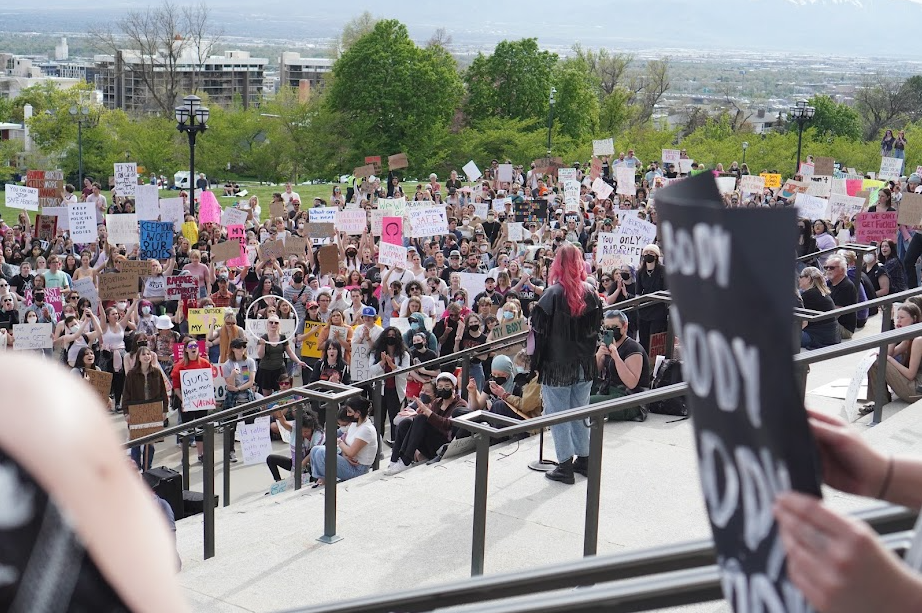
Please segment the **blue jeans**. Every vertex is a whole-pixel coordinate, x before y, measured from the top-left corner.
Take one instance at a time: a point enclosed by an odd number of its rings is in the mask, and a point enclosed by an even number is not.
[[[132,447],[130,450],[130,456],[141,471],[146,471],[151,469],[155,450],[154,445],[147,445]],[[142,448],[145,452],[145,457],[142,464]]]
[[[585,457],[589,456],[589,430],[582,419],[579,419],[550,427],[554,443],[558,462],[566,462],[576,456]],[[551,414],[574,408],[588,405],[592,385],[592,381],[582,381],[569,386],[555,387],[542,384],[541,391],[543,407],[545,414]]]
[[[370,466],[360,465],[354,466],[347,461],[343,456],[337,454],[337,480],[344,481],[365,474],[370,470]],[[324,478],[325,474],[325,466],[326,452],[325,445],[321,445],[312,448],[310,453],[311,461],[310,461],[312,476],[316,479]]]

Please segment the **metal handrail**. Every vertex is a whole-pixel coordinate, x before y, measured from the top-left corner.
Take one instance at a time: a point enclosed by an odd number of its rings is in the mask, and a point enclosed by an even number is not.
[[[843,250],[848,250],[858,252],[874,252],[877,250],[877,246],[871,245],[867,245],[856,243],[847,243],[842,245],[838,245],[834,247],[821,250],[800,256],[795,259],[799,262],[805,261],[830,253],[832,253]]]
[[[890,294],[854,304],[841,307],[828,311],[821,312],[802,309],[809,312],[800,318],[806,321],[813,322],[833,318],[870,308],[885,306],[898,302],[913,296],[922,295],[922,286],[909,289],[894,294]],[[889,319],[881,324],[885,324],[889,325]]]
[[[712,567],[716,562],[716,551],[712,539],[701,539],[623,553],[585,558],[544,567],[473,578],[440,585],[415,588],[395,594],[365,597],[299,609],[298,613],[343,613],[355,611],[370,613],[384,613],[392,611],[411,613],[461,606],[589,586],[673,572]],[[891,505],[882,505],[854,512],[851,517],[866,522],[890,543],[896,541],[906,547],[908,531],[912,530],[917,514],[905,508]],[[722,597],[718,594],[712,600]]]

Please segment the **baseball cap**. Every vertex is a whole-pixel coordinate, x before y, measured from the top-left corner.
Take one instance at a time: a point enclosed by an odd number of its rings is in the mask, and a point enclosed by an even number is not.
[[[457,378],[452,374],[447,372],[443,372],[437,376],[436,381],[437,382],[444,379],[450,381],[453,386],[457,386]]]
[[[231,341],[230,346],[232,348],[245,348],[247,345],[247,341],[243,339],[237,338]]]
[[[366,306],[362,308],[361,313],[362,316],[375,317],[377,316],[377,312],[375,308],[370,306]]]
[[[309,301],[306,305],[307,309],[319,307],[319,306],[318,302],[314,301]]]

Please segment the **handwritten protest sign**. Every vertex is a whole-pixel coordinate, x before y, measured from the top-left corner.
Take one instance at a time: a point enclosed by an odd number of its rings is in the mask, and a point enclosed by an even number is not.
[[[404,268],[407,264],[407,248],[396,244],[381,242],[379,246],[379,251],[378,260],[380,264],[391,267],[399,267]]]
[[[861,211],[864,204],[864,198],[852,197],[845,194],[832,193],[828,201],[829,206],[828,213],[828,219],[834,222],[844,216],[845,219],[850,219]]]
[[[828,206],[828,200],[803,193],[798,193],[794,204],[799,213],[800,217],[811,220],[826,219]]]
[[[590,162],[590,171],[589,178],[591,182],[598,178],[602,175],[603,168],[603,164],[601,160],[597,157],[593,157]]]
[[[618,234],[611,232],[606,233],[599,233],[597,236],[597,242],[596,263],[599,269],[603,272],[610,272],[621,265],[621,255],[618,249]]]
[[[29,170],[26,174],[26,178],[25,183],[26,187],[35,188],[39,190],[39,195],[38,203],[41,208],[58,206],[62,200],[62,193],[64,186],[64,176],[63,171],[59,170],[50,171],[34,170]]]
[[[359,235],[365,232],[367,228],[367,217],[364,209],[348,209],[335,212],[335,226],[336,230],[352,235]]]
[[[206,223],[220,223],[221,215],[221,208],[213,192],[206,190],[201,192],[198,212],[199,216],[199,222],[203,224]]]
[[[189,335],[195,335],[205,334],[218,327],[223,323],[224,312],[224,308],[216,307],[211,307],[207,308],[197,308],[188,310],[188,315]]]
[[[902,171],[903,159],[900,158],[884,157],[881,160],[880,172],[878,174],[878,178],[884,180],[898,179]]]
[[[560,168],[558,172],[558,181],[565,184],[568,181],[577,181],[577,172],[576,168],[568,167],[570,168]]]
[[[266,459],[272,452],[272,446],[270,436],[270,427],[267,415],[265,420],[258,417],[253,424],[242,423],[237,426],[240,437],[243,461],[245,465],[265,464]]]
[[[129,440],[132,440],[150,435],[163,430],[163,413],[164,407],[162,402],[152,402],[148,403],[128,404],[129,419]]]
[[[365,344],[355,344],[352,350],[350,368],[351,379],[354,384],[370,378],[371,355],[371,351]]]
[[[524,233],[523,224],[520,222],[507,222],[508,239],[514,242],[518,242],[524,240]]]
[[[135,195],[138,182],[137,163],[115,163],[114,168],[115,184],[114,188],[117,195],[121,197]]]
[[[922,194],[916,194],[907,192],[903,194],[898,213],[898,223],[913,226],[922,225]]]
[[[480,171],[475,162],[472,160],[464,165],[462,169],[465,173],[469,181],[473,182],[478,180],[482,175],[481,171]]]
[[[598,156],[610,156],[614,154],[614,149],[613,138],[607,138],[609,139],[593,140],[593,155]]]
[[[198,279],[192,275],[184,274],[182,275],[175,275],[167,277],[166,296],[167,300],[193,300],[198,298]]]
[[[135,195],[135,212],[139,220],[158,220],[160,215],[159,190],[156,185],[137,185]]]
[[[388,156],[388,166],[390,170],[394,170],[406,168],[409,166],[408,161],[406,153],[401,153]]]
[[[185,206],[182,198],[169,198],[160,200],[160,217],[161,221],[169,221],[173,226],[174,231],[179,232],[184,221]]]
[[[106,214],[107,240],[108,244],[113,245],[123,244],[121,245],[135,244],[139,244],[139,236],[138,219],[137,214],[131,214],[124,213],[120,214]]]
[[[260,253],[264,261],[269,261],[284,257],[285,251],[285,246],[283,241],[279,239],[275,240],[268,240],[263,243],[260,248]]]
[[[874,242],[879,243],[884,240],[895,240],[898,222],[898,212],[875,212],[873,213],[859,213],[856,217],[856,239],[858,243],[867,244]]]
[[[80,297],[89,299],[94,310],[97,307],[99,298],[98,295],[97,290],[92,278],[86,277],[73,282],[73,289],[77,291]]]
[[[659,191],[656,197],[664,249],[676,259],[676,266],[667,267],[668,284],[673,296],[670,319],[683,345],[683,374],[689,386],[688,400],[692,414],[702,488],[711,524],[724,595],[738,613],[750,610],[749,602],[776,603],[775,611],[809,611],[809,606],[788,577],[772,507],[776,496],[789,489],[821,497],[817,456],[801,397],[790,383],[794,376],[792,355],[796,350],[790,332],[794,324],[787,293],[794,261],[796,219],[793,210],[724,209],[713,178],[705,174]]]
[[[358,178],[363,178],[372,176],[375,172],[375,168],[373,164],[367,164],[362,166],[354,168],[353,175]]]
[[[679,166],[680,172],[682,175],[691,173],[694,160],[686,158],[679,159]]]
[[[10,208],[15,208],[34,211],[38,211],[39,201],[39,190],[36,188],[26,187],[13,184],[5,184],[6,200],[6,206]]]
[[[183,398],[182,411],[202,411],[216,409],[213,376],[211,368],[183,370],[180,374],[181,389]]]
[[[85,377],[106,406],[108,406],[113,374],[111,373],[99,370],[85,370]]]
[[[617,194],[624,195],[635,196],[636,192],[635,175],[634,168],[629,166],[618,166],[614,168],[617,185]]]
[[[169,222],[161,222],[145,220],[139,222],[140,228],[140,257],[143,259],[167,259],[171,257],[171,252],[173,236],[173,224]]]
[[[229,207],[222,211],[220,224],[226,227],[232,225],[244,225],[248,216],[247,211],[239,208]]]
[[[740,179],[739,188],[742,193],[757,194],[762,194],[765,187],[765,178],[760,175],[743,175]]]
[[[237,242],[239,249],[239,257],[224,261],[228,267],[245,267],[249,266],[250,262],[249,256],[246,250],[246,232],[243,225],[227,226],[228,242]]]
[[[43,215],[48,216],[55,217],[57,221],[57,230],[63,231],[69,231],[69,207],[47,207],[43,209]]]
[[[780,188],[782,184],[781,182],[782,178],[782,174],[766,173],[761,173],[759,176],[765,180],[765,187],[775,189]]]
[[[89,243],[95,241],[98,235],[96,220],[96,215],[94,204],[90,202],[72,204],[68,207],[70,235],[73,243]]]
[[[664,164],[672,164],[678,167],[680,163],[680,150],[674,149],[663,149],[661,157]]]
[[[657,226],[633,216],[625,216],[619,223],[617,230],[617,251],[622,257],[622,261],[639,268],[643,248],[655,240],[657,232]]]
[[[403,217],[383,217],[381,224],[381,242],[396,245],[403,245]]]
[[[799,171],[802,177],[805,179],[815,174],[815,164],[805,162],[800,164],[800,169]]]
[[[416,238],[435,236],[440,236],[448,233],[447,216],[444,208],[438,207],[430,207],[426,208],[412,208],[408,209],[411,225],[411,237]]]
[[[325,326],[324,322],[309,321],[305,321],[303,332],[304,336],[301,347],[301,355],[310,358],[321,358],[322,354],[319,343],[319,333]]]
[[[289,235],[285,240],[285,254],[290,254],[304,256],[306,251],[306,243],[305,238],[293,235]]]
[[[720,194],[729,194],[734,192],[736,188],[736,177],[731,176],[729,177],[717,177],[716,181]]]
[[[212,261],[217,262],[227,262],[228,260],[232,260],[241,256],[241,249],[239,241],[235,240],[229,240],[213,245],[211,248],[211,253]]]
[[[308,210],[309,222],[312,224],[333,224],[335,228],[336,215],[339,210],[337,207],[314,207]]]
[[[138,277],[145,277],[152,274],[152,263],[148,260],[124,260],[118,263],[119,272],[132,274]]]
[[[131,273],[117,272],[107,272],[99,275],[98,280],[98,291],[99,297],[103,300],[120,300],[124,299],[135,298],[138,293],[138,276]]]
[[[597,199],[604,200],[608,199],[614,190],[609,184],[600,178],[596,178],[591,185],[591,191],[596,194]],[[633,186],[633,179],[631,179],[630,185]]]
[[[27,350],[48,349],[52,349],[52,333],[54,324],[50,323],[34,324],[14,324],[12,329],[15,340],[13,350]]]
[[[832,178],[828,176],[815,175],[809,178],[808,187],[806,193],[809,195],[824,198],[828,198],[831,192],[831,184]]]
[[[50,242],[55,240],[57,229],[57,217],[50,215],[37,215],[35,225],[36,237],[43,241]]]

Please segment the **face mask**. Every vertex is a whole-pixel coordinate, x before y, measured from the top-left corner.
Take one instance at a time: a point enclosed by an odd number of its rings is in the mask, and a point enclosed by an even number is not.
[[[293,276],[293,281],[296,283],[301,283],[303,280],[303,275],[299,274]]]
[[[484,253],[487,252],[488,248],[488,245],[484,244],[481,244],[480,247],[480,251]]]
[[[647,263],[654,263],[658,257],[653,254],[647,254],[645,255],[644,256],[644,261]]]
[[[419,352],[423,352],[425,347],[425,343],[414,343],[414,348]]]
[[[419,398],[424,404],[428,404],[431,402],[432,398],[429,394],[423,393],[419,394]]]
[[[504,311],[503,316],[504,319],[510,320],[514,318],[514,314],[510,311]]]
[[[471,323],[468,328],[472,331],[476,331],[479,330],[480,326],[480,324],[478,323]]]
[[[127,308],[127,304],[122,302],[120,302],[116,305],[119,310],[124,310]]]
[[[495,375],[492,379],[497,385],[502,386],[508,381],[508,377],[495,377]]]
[[[523,271],[525,275],[530,276],[533,274],[533,269],[529,268],[524,268]]]
[[[303,230],[305,226],[305,224],[301,223],[297,225],[299,230]]]
[[[148,345],[148,341],[139,341],[136,343],[137,347],[147,347]]]
[[[70,331],[75,334],[76,333],[79,331],[80,327],[80,326],[76,324],[72,326],[71,325]]]
[[[462,221],[462,225],[468,225],[470,222],[470,220],[468,219],[463,219]]]
[[[625,281],[629,281],[631,278],[631,277],[630,273],[620,273],[621,278]]]
[[[462,299],[456,299],[455,302],[459,305],[464,305],[464,300]]]
[[[37,323],[37,317],[29,317],[28,319],[27,317],[26,323]]]
[[[419,327],[419,322],[415,320],[412,320],[409,325],[410,325],[410,327],[414,329],[418,329]]]
[[[34,302],[38,304],[40,304],[44,302],[44,295],[42,294],[36,294],[34,297]]]
[[[151,312],[151,307],[147,306],[145,306],[141,308],[141,310],[143,315],[149,315]]]
[[[612,331],[613,337],[615,341],[620,341],[623,336],[623,331],[619,328],[614,328]]]
[[[338,281],[335,283],[335,287],[337,288],[341,288],[345,287],[345,283],[343,282]]]
[[[387,337],[385,340],[386,345],[391,346],[393,346],[397,344],[397,339],[393,337]]]
[[[863,258],[864,262],[867,263],[872,263],[876,257],[872,254],[865,254]]]
[[[437,388],[435,392],[436,397],[442,399],[448,399],[452,398],[454,394],[453,390]]]
[[[241,296],[237,296],[235,299],[235,304],[239,306],[240,305],[242,301],[242,297]]]

